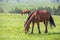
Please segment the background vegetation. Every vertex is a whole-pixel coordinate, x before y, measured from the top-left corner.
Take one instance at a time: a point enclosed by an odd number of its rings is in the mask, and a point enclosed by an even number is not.
[[[8,13],[20,13],[21,11],[22,10],[27,9],[32,10],[36,10],[36,9],[40,10],[45,9],[49,11],[53,14],[58,15],[60,15],[60,0],[47,0],[49,1],[45,0],[37,0],[39,1],[35,0],[0,0],[0,13],[5,13],[3,12]]]

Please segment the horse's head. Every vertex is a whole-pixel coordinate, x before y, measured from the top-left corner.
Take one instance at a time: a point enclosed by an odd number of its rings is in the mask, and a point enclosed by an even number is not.
[[[25,33],[27,33],[28,32],[30,27],[28,27],[30,26],[26,24],[25,26],[24,24],[25,29]]]

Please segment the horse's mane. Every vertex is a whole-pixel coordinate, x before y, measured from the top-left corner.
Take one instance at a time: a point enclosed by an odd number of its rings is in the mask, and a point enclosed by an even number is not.
[[[32,12],[27,19],[24,25],[25,26],[27,22],[36,10]]]

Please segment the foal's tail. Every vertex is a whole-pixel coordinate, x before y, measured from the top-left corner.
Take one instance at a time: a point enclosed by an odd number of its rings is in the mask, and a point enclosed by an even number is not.
[[[49,20],[51,28],[52,26],[56,27],[56,25],[55,25],[53,17],[50,15],[50,19]]]

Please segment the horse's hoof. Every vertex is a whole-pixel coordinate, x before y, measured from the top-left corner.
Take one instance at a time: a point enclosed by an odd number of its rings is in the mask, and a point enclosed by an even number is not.
[[[39,34],[41,33],[40,31]]]
[[[33,34],[33,32],[30,33]]]
[[[27,32],[24,33],[27,34]]]
[[[40,31],[39,34],[41,33]]]
[[[47,31],[44,32],[47,33]]]

